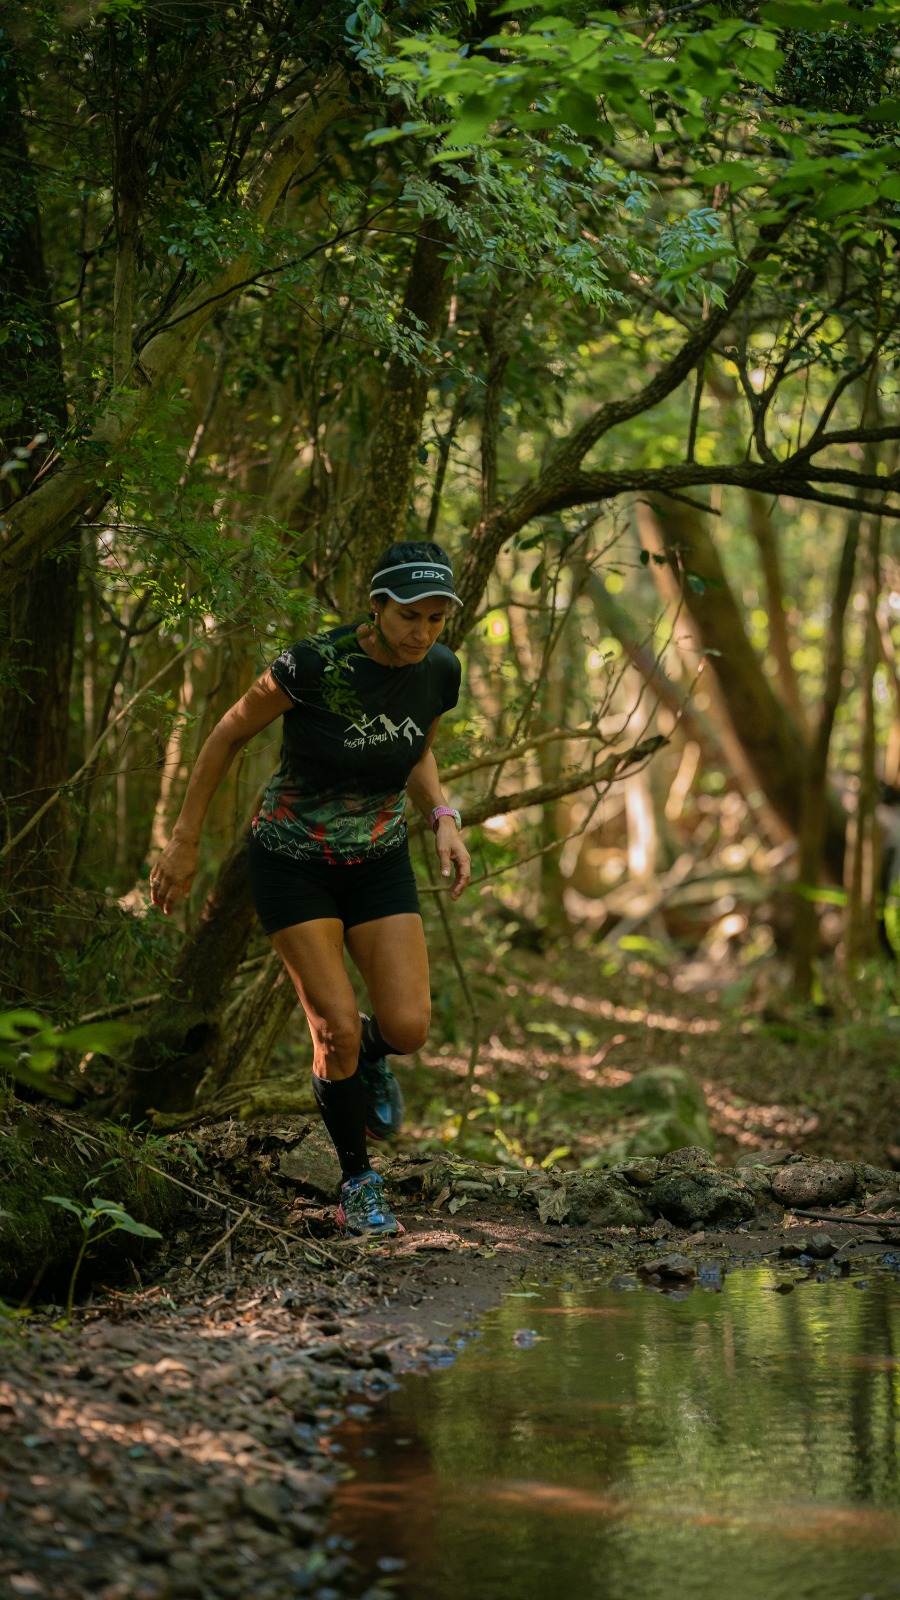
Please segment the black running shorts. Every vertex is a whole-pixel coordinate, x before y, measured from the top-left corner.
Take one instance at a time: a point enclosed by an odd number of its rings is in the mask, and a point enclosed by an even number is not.
[[[419,913],[419,899],[406,841],[379,857],[350,865],[300,860],[269,850],[251,835],[248,851],[248,865],[252,897],[265,934],[269,935],[300,923],[325,918],[341,920],[346,930],[363,923],[398,914]]]

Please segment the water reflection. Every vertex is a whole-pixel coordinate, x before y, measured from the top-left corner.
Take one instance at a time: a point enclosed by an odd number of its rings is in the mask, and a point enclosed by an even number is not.
[[[510,1299],[484,1324],[484,1337],[439,1374],[408,1379],[363,1427],[368,1459],[353,1450],[363,1431],[350,1425],[341,1434],[356,1474],[340,1491],[335,1531],[356,1541],[359,1563],[375,1578],[378,1557],[403,1560],[405,1570],[391,1575],[391,1591],[406,1600],[545,1600],[560,1593],[600,1600],[764,1600],[895,1600],[900,1594],[900,1489],[897,1428],[900,1417],[900,1283],[894,1273],[873,1274],[863,1293],[844,1280],[802,1283],[792,1295],[778,1294],[775,1274],[763,1270],[731,1274],[721,1294],[695,1293],[679,1300],[645,1290],[627,1294],[573,1287]]]

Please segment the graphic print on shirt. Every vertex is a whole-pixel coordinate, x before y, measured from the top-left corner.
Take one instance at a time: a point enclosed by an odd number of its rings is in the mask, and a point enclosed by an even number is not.
[[[385,743],[389,739],[396,739],[403,735],[412,746],[414,737],[424,738],[423,730],[418,727],[411,717],[407,716],[401,724],[397,725],[385,713],[379,713],[370,718],[364,714],[345,731],[344,746],[352,749]]]

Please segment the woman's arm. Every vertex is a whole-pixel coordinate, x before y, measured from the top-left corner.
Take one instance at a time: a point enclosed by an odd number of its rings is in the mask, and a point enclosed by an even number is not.
[[[436,761],[431,749],[439,723],[439,717],[432,724],[427,735],[425,749],[419,761],[410,773],[407,786],[409,796],[418,811],[428,820],[435,807],[446,806],[448,802],[442,791]],[[455,821],[451,816],[439,819],[435,840],[443,877],[450,876],[451,870],[455,867],[455,880],[451,892],[451,898],[456,901],[468,883],[471,875],[471,861]]]
[[[170,840],[153,868],[150,881],[152,903],[168,915],[181,897],[186,899],[197,869],[200,835],[211,800],[240,750],[256,734],[293,706],[293,701],[276,684],[268,670],[223,716],[202,746],[190,778],[182,807]]]

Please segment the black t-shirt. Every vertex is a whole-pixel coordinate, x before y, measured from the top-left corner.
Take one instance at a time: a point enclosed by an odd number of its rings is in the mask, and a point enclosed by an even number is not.
[[[252,830],[263,846],[294,858],[347,863],[372,858],[400,845],[407,835],[404,814],[407,777],[422,755],[433,720],[457,704],[461,674],[459,661],[447,647],[435,642],[422,662],[401,667],[384,666],[372,660],[358,643],[355,626],[343,626],[288,647],[269,668],[276,683],[295,703],[284,715],[280,764],[267,788]]]

